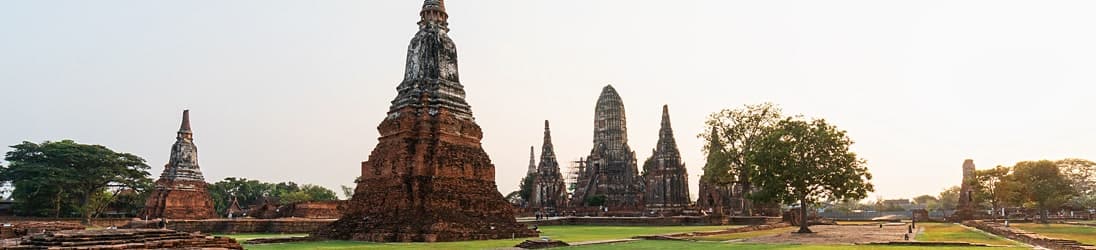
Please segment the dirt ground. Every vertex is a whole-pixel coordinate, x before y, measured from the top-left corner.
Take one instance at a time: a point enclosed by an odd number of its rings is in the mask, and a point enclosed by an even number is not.
[[[872,242],[897,241],[902,241],[908,230],[906,223],[890,223],[885,225],[881,228],[877,225],[821,225],[811,226],[810,229],[815,233],[809,234],[785,233],[769,236],[764,236],[746,239],[741,242],[760,243],[788,243],[811,244],[848,244]],[[915,235],[911,234],[911,238]]]

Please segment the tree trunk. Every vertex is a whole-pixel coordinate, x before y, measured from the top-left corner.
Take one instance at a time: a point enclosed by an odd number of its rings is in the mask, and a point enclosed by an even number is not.
[[[808,227],[809,223],[808,214],[807,210],[808,210],[806,199],[807,198],[801,198],[800,204],[801,202],[800,213],[801,216],[800,221],[800,228],[798,232],[799,233],[812,233],[812,232]]]

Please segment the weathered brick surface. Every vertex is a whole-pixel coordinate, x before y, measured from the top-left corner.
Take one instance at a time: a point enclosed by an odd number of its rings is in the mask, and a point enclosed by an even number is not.
[[[324,238],[386,242],[395,241],[455,241],[537,236],[535,232],[516,222],[511,206],[498,191],[495,182],[495,169],[488,156],[481,146],[482,130],[475,122],[469,106],[464,99],[464,91],[458,77],[455,45],[448,36],[447,16],[443,1],[427,0],[421,12],[420,28],[409,47],[404,81],[397,87],[398,95],[393,101],[387,116],[378,127],[380,134],[379,142],[366,161],[362,163],[360,180],[344,216],[328,227],[317,231],[312,235]]]
[[[15,246],[5,246],[4,249],[35,249],[68,250],[131,249],[243,249],[241,245],[233,239],[224,237],[212,237],[208,235],[192,233],[186,233],[163,229],[121,229],[117,230],[75,230],[52,232],[30,236],[24,239]]]
[[[68,230],[80,230],[85,229],[85,226],[76,222],[44,221],[27,221],[14,223],[9,227],[4,227],[0,228],[0,239],[4,239],[15,238],[35,234],[46,232],[54,232]]]
[[[288,219],[220,219],[198,220],[169,220],[167,224],[168,229],[186,232],[223,233],[309,233],[317,230],[335,221],[334,219]],[[155,220],[147,221],[134,221],[121,228],[136,228],[151,229],[159,227],[159,222]]]
[[[1056,250],[1095,250],[1096,246],[1082,243],[1074,240],[1053,238],[1044,236],[1012,227],[1006,227],[1002,224],[977,220],[963,221],[964,225],[977,228],[984,231],[1011,239],[1029,244]]]

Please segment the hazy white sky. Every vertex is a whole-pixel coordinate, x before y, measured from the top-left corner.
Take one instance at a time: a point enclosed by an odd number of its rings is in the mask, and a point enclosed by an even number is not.
[[[529,145],[540,149],[543,119],[551,120],[556,151],[562,162],[585,156],[592,146],[594,104],[602,86],[613,83],[626,103],[631,146],[643,162],[656,142],[662,104],[669,104],[676,137],[689,170],[693,196],[704,157],[698,135],[708,114],[720,109],[768,101],[781,105],[787,113],[825,118],[850,133],[858,153],[869,162],[878,197],[899,198],[937,192],[959,182],[962,159],[973,158],[980,169],[1025,160],[1073,157],[1096,159],[1094,123],[1096,68],[1096,1],[549,1],[452,1],[447,1],[453,38],[458,45],[461,79],[478,122],[486,132],[482,143],[496,165],[498,189],[504,194],[515,189],[527,166]],[[376,143],[377,131],[402,76],[407,43],[414,34],[421,1],[195,1],[22,1],[0,1],[0,145],[68,138],[146,157],[157,177],[168,157],[182,109],[190,108],[202,168],[209,182],[232,176],[263,180],[321,184],[333,189],[350,184]]]

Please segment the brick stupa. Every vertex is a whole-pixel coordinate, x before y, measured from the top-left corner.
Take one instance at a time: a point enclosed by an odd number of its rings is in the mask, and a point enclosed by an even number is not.
[[[342,218],[312,234],[320,238],[385,242],[426,242],[521,238],[537,236],[535,232],[516,222],[512,208],[496,188],[494,166],[481,146],[482,131],[474,120],[458,76],[456,47],[448,36],[447,17],[444,2],[439,0],[426,0],[420,13],[419,30],[409,45],[404,81],[397,87],[398,95],[392,102],[386,117],[378,127],[380,135],[378,143],[367,160],[361,164],[361,175],[348,209]]]
[[[176,219],[206,219],[218,217],[214,211],[214,206],[205,181],[198,164],[197,157],[197,149],[193,141],[193,136],[189,119],[189,110],[184,110],[181,127],[177,134],[177,140],[172,147],[170,158],[161,176],[155,183],[155,188],[149,196],[142,216],[151,219],[159,218]]]

